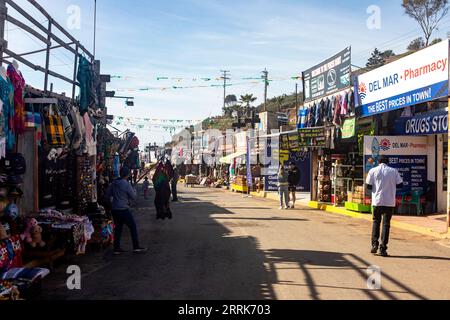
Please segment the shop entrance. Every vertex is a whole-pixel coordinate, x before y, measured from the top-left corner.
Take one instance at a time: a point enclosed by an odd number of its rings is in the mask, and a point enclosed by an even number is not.
[[[447,209],[447,205],[448,173],[448,134],[437,135],[437,191],[437,213],[445,214]]]

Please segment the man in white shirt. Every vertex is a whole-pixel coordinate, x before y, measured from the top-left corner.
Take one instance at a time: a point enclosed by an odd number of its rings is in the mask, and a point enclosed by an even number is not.
[[[380,254],[385,257],[389,256],[387,253],[390,231],[390,223],[396,207],[396,192],[403,187],[403,181],[398,171],[395,169],[388,166],[389,159],[382,155],[379,159],[379,166],[370,170],[366,179],[367,188],[372,191],[373,220],[372,245],[372,253],[375,255],[380,247]],[[383,230],[381,236],[381,247],[379,242],[380,236],[380,230],[382,219],[383,221]]]

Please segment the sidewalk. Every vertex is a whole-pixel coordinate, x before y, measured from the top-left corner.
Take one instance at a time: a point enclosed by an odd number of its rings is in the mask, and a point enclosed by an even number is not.
[[[391,223],[392,227],[422,234],[438,239],[450,239],[450,229],[446,231],[446,215],[436,215],[432,216],[394,216]],[[321,210],[328,213],[337,214],[357,219],[361,219],[369,221],[372,221],[372,216],[369,214],[364,214],[347,210],[342,207],[337,207],[329,205],[320,204],[310,200],[309,194],[302,194],[298,194],[298,203],[304,206]],[[264,192],[256,193],[252,193],[252,196],[264,198],[276,201],[280,201],[277,193],[270,193]]]

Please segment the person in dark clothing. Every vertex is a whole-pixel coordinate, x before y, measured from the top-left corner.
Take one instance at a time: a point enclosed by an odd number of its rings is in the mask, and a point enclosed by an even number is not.
[[[300,181],[301,177],[300,172],[295,163],[291,162],[289,166],[288,177],[289,187],[289,191],[292,204],[291,207],[293,209],[295,208],[296,200],[296,195],[297,187]]]
[[[171,195],[170,182],[173,177],[173,168],[170,164],[166,162],[160,161],[157,166],[155,173],[152,179],[155,191],[155,201],[154,201],[157,213],[157,219],[163,219],[167,218],[172,219],[172,213],[170,209],[170,197]]]
[[[178,200],[177,190],[177,186],[179,178],[179,172],[177,167],[175,166],[173,169],[173,177],[171,181],[172,200],[173,202],[177,202]]]
[[[130,229],[133,245],[133,253],[142,253],[147,251],[147,248],[142,248],[139,244],[137,228],[133,215],[130,209],[130,203],[136,199],[136,192],[128,181],[131,173],[127,167],[122,167],[120,174],[120,179],[115,180],[108,188],[105,195],[105,201],[112,204],[111,205],[113,220],[115,225],[114,244],[114,255],[119,255],[126,252],[122,249],[120,245],[123,228],[124,224]]]

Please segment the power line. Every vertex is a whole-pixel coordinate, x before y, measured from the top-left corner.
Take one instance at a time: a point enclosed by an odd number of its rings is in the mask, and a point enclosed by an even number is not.
[[[383,47],[387,46],[392,43],[408,40],[414,37],[420,36],[420,30],[416,29],[408,32],[404,34],[392,39],[375,45],[370,48],[366,49],[365,49],[354,54],[353,53],[353,58],[358,57],[364,57],[365,55],[370,53],[373,49],[375,47],[382,49]],[[439,27],[441,28],[445,28],[450,26],[450,18],[449,20],[443,21],[443,24]],[[397,48],[402,46],[405,44],[401,44],[390,48],[390,49]]]

